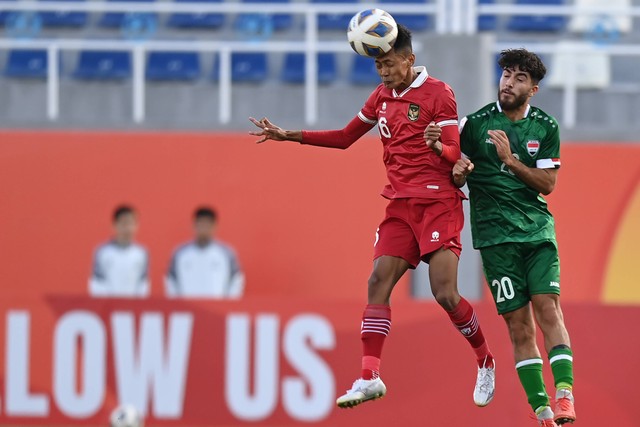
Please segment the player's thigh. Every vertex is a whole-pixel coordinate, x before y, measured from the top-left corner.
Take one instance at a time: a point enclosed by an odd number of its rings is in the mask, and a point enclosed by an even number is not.
[[[386,210],[386,215],[379,227],[376,234],[376,239],[374,247],[374,261],[383,256],[397,257],[403,259],[413,268],[417,267],[420,261],[420,251],[419,246],[412,229],[408,222],[408,207],[406,199],[400,199],[398,200],[391,200]]]
[[[418,199],[411,201],[412,216],[410,222],[420,246],[421,257],[423,261],[430,263],[432,255],[443,248],[451,251],[459,258],[462,248],[460,234],[464,225],[464,216],[462,208],[462,199],[456,195],[455,197],[442,199]]]
[[[525,271],[530,294],[560,294],[560,263],[557,245],[555,241],[539,241],[526,244]]]
[[[520,248],[517,243],[505,243],[480,249],[484,273],[494,299],[499,314],[503,314],[511,312],[527,305],[530,300],[530,296],[527,286],[524,264],[521,253]]]

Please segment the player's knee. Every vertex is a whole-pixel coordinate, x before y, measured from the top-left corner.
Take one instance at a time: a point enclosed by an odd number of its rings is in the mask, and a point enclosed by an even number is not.
[[[438,290],[433,290],[432,292],[437,303],[446,310],[449,311],[453,311],[460,300],[459,294],[455,290],[447,289],[442,289]]]
[[[389,292],[392,287],[392,282],[387,278],[381,276],[381,275],[374,271],[369,278],[368,283],[368,291],[370,298],[374,298],[377,296],[383,296],[389,293]]]
[[[522,347],[530,345],[535,343],[536,336],[535,327],[532,323],[528,321],[513,320],[508,323],[508,327],[510,336],[512,342],[515,347]]]
[[[559,306],[553,303],[549,303],[535,308],[537,320],[540,325],[541,329],[545,330],[548,328],[553,327],[559,324],[563,323],[563,318],[562,313]]]

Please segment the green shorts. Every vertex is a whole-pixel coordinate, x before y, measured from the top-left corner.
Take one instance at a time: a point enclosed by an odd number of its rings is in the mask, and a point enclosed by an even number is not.
[[[533,294],[560,294],[560,266],[557,245],[555,241],[546,240],[534,242],[507,243],[486,247],[480,249],[485,276],[492,293],[499,314],[507,313],[528,305]]]

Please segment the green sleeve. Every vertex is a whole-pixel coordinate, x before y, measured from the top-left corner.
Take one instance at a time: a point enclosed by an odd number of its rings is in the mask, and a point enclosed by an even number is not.
[[[461,126],[460,137],[461,150],[467,157],[472,158],[475,153],[475,149],[476,145],[473,140],[473,136],[472,123],[468,120],[468,116],[462,119],[460,126]]]
[[[548,129],[544,139],[541,144],[540,151],[537,157],[536,165],[538,168],[559,167],[560,165],[560,142],[559,129],[557,123],[554,121]]]

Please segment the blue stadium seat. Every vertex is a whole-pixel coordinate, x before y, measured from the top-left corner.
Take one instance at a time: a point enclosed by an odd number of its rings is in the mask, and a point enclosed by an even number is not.
[[[336,14],[318,14],[318,28],[321,30],[342,30],[345,32],[352,17],[356,13],[350,14]],[[312,3],[356,3],[356,0],[311,0]]]
[[[232,81],[237,82],[260,82],[266,79],[268,75],[267,56],[265,53],[232,53],[231,58],[231,65]],[[214,64],[212,76],[213,80],[218,80],[220,69],[217,55],[214,59]]]
[[[353,65],[350,74],[350,83],[357,85],[375,85],[381,83],[381,79],[376,70],[374,59],[355,54]]]
[[[126,14],[123,12],[107,12],[101,17],[98,23],[99,26],[111,28],[121,28],[125,20]],[[156,0],[106,0],[109,1],[120,1],[137,3],[152,2]]]
[[[281,76],[282,81],[289,83],[303,83],[305,79],[305,68],[306,58],[304,53],[297,52],[287,54],[285,58],[284,65]],[[337,76],[336,58],[334,53],[324,52],[318,54],[318,58],[317,62],[318,66],[318,83],[329,83],[335,80]]]
[[[4,76],[23,78],[46,78],[47,74],[48,61],[47,50],[11,50],[9,52],[4,72]]]
[[[46,27],[61,27],[80,28],[86,26],[88,21],[88,13],[75,11],[73,12],[41,12],[40,14],[42,21],[42,25]],[[78,2],[83,2],[86,0],[63,0],[61,1]],[[58,1],[56,0],[40,0],[43,1]]]
[[[166,25],[177,28],[199,28],[214,29],[223,26],[225,21],[225,15],[221,13],[175,13],[170,15]],[[173,0],[178,3],[189,3],[193,2],[208,3],[221,3],[223,0]]]
[[[148,80],[163,81],[189,81],[198,79],[201,74],[200,59],[198,53],[194,52],[152,52],[149,56],[146,71],[146,77]]]
[[[131,57],[130,52],[110,51],[80,51],[78,62],[76,69],[73,74],[73,77],[80,79],[113,80],[125,79],[130,77],[132,72]]]
[[[497,29],[497,15],[482,15],[478,17],[478,31],[493,31]],[[481,4],[494,4],[496,0],[479,0],[478,3]]]
[[[394,14],[394,19],[399,23],[414,31],[422,31],[432,28],[433,19],[431,15],[409,14]],[[428,0],[402,0],[402,3],[406,3],[425,4]],[[381,3],[398,3],[398,0],[381,0]]]
[[[511,17],[507,25],[507,29],[511,31],[528,32],[559,32],[565,29],[567,18],[564,16],[539,16],[517,15]],[[516,0],[516,4],[529,5],[564,5],[564,0]]]
[[[293,21],[293,16],[290,14],[272,14],[271,17],[271,22],[273,29],[277,31],[291,28]],[[289,0],[241,0],[245,3],[264,3],[268,4],[277,3],[289,3]],[[242,15],[238,17],[241,19]]]
[[[0,26],[4,26],[6,23],[6,22],[12,13],[16,13],[12,11],[0,11]],[[15,0],[7,0],[10,1],[17,1]]]

